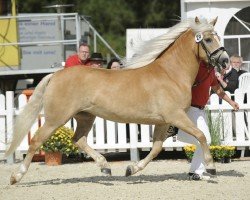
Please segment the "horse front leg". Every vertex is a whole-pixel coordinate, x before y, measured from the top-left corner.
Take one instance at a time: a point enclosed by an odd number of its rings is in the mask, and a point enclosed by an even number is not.
[[[97,164],[101,169],[101,172],[105,174],[106,175],[111,175],[111,168],[105,157],[98,152],[92,148],[87,144],[87,138],[88,134],[92,127],[95,119],[95,118],[96,117],[91,114],[83,112],[79,113],[73,118],[75,118],[77,122],[77,126],[73,140],[77,146],[85,152],[88,156],[92,157]]]
[[[169,127],[169,125],[156,125],[154,131],[153,140],[153,144],[152,149],[148,155],[143,159],[133,165],[129,165],[127,168],[126,173],[125,175],[128,176],[132,175],[144,169],[151,160],[152,160],[161,152],[163,143],[166,138],[167,136],[168,138],[168,133],[167,131]]]
[[[22,178],[26,173],[27,172],[31,162],[34,155],[37,150],[43,143],[53,132],[58,127],[55,127],[49,126],[45,123],[33,137],[32,139],[29,147],[25,158],[22,163],[19,167],[17,171],[13,172],[10,179],[10,184],[12,185],[20,181]]]
[[[206,171],[211,174],[214,175],[216,174],[216,170],[209,148],[209,144],[208,146],[207,140],[203,132],[195,126],[195,125],[187,115],[184,111],[182,112],[176,113],[175,119],[176,119],[173,123],[173,125],[177,127],[183,131],[191,135],[197,139],[203,151],[203,155],[204,161],[206,164]]]

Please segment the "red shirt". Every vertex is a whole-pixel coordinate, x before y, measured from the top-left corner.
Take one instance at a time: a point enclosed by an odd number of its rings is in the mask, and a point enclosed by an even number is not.
[[[79,58],[77,54],[71,56],[66,60],[65,64],[65,68],[66,68],[78,65],[85,65],[87,66],[88,61],[82,62]]]
[[[215,86],[219,84],[217,79],[215,75],[215,71],[213,67],[207,67],[207,65],[206,64],[202,62],[200,65],[197,76],[196,77],[195,84],[197,84],[197,86],[193,86],[192,89],[192,105],[200,106],[202,107],[206,105],[208,101],[210,93],[210,88],[211,86]]]

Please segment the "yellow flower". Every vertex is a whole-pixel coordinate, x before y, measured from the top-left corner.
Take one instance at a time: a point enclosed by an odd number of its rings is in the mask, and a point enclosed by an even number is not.
[[[212,157],[216,160],[218,160],[222,158],[228,158],[232,157],[235,153],[235,147],[231,146],[228,146],[222,145],[220,146],[210,146],[210,150]],[[185,146],[184,149],[186,156],[190,159],[192,158],[194,153],[196,149],[196,146],[194,145],[187,145],[189,146]]]
[[[66,155],[79,153],[78,152],[78,147],[75,146],[72,141],[72,138],[74,134],[73,130],[70,129],[63,126],[56,130],[56,131],[41,147],[42,150],[47,151],[59,151],[66,154]]]

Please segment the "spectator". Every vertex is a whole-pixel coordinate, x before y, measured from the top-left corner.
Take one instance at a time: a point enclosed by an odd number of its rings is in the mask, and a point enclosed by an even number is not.
[[[239,105],[228,97],[218,82],[216,77],[214,68],[202,62],[200,65],[198,73],[196,77],[195,83],[192,89],[192,95],[191,106],[188,110],[187,113],[189,117],[193,122],[204,134],[209,144],[211,140],[209,129],[206,121],[206,117],[205,113],[204,108],[209,98],[209,91],[211,87],[216,94],[221,98],[226,101],[232,106],[234,110],[239,110]],[[196,145],[196,149],[192,160],[190,169],[189,176],[191,180],[207,180],[211,177],[204,175],[205,169],[205,163],[201,146],[197,139],[179,129],[177,136],[178,140],[188,143]],[[204,76],[206,77],[204,80]]]
[[[224,74],[216,73],[217,78],[220,83],[220,84],[225,91],[229,91],[232,95],[238,87],[239,86],[239,82],[238,79],[240,75],[246,72],[247,71],[241,70],[241,68],[243,60],[241,56],[235,55],[234,55],[230,57],[230,64],[232,68],[229,72]]]
[[[121,64],[119,59],[115,58],[112,58],[107,65],[107,69],[119,69],[121,68]],[[131,141],[130,140],[130,130],[129,125],[130,124],[126,123],[126,134],[127,142]],[[138,123],[137,127],[138,125],[138,130],[140,133],[141,127]]]
[[[90,50],[89,46],[85,43],[81,43],[83,44],[80,44],[77,54],[75,54],[71,56],[66,60],[65,64],[65,68],[66,68],[79,65],[85,65],[85,66],[87,65],[89,60]]]
[[[110,60],[107,66],[107,69],[120,69],[121,67],[120,61],[116,58],[114,58]]]
[[[87,65],[95,68],[103,68],[103,64],[106,63],[106,60],[104,60],[102,55],[103,54],[99,53],[95,52],[97,53],[92,53],[90,58],[89,59],[89,63],[88,61]]]

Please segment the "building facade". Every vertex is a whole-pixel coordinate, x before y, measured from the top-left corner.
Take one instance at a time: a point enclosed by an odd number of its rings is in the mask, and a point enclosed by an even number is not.
[[[235,1],[229,0],[181,0],[181,16],[183,20],[189,18],[200,17],[204,17],[208,19],[212,19],[218,16],[218,20],[215,28],[219,35],[222,39],[222,43],[225,47],[230,55],[237,54],[243,57],[244,63],[244,69],[250,72],[250,53],[249,49],[250,43],[250,0],[239,0]]]

